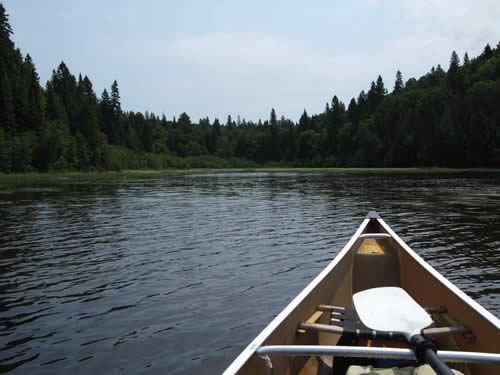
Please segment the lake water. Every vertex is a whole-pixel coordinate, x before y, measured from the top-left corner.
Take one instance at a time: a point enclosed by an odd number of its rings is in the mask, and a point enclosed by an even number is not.
[[[272,318],[319,273],[345,244],[370,210],[376,210],[406,242],[441,273],[498,317],[500,311],[500,175],[414,175],[392,174],[362,175],[338,174],[251,173],[244,174],[114,176],[78,181],[64,180],[0,194],[0,372],[39,374],[67,373],[160,374],[220,373]]]

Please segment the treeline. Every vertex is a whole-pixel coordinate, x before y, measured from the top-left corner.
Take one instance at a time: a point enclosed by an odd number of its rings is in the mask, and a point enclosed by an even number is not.
[[[466,53],[462,60],[453,51],[447,73],[439,65],[418,80],[411,78],[404,83],[402,75],[398,70],[393,88],[389,94],[381,76],[374,81],[367,92],[363,91],[346,106],[335,95],[323,113],[309,116],[305,110],[297,123],[284,117],[278,118],[273,108],[268,120],[255,122],[228,117],[225,122],[205,118],[194,124],[186,112],[171,120],[150,113],[122,111],[118,85],[116,81],[98,97],[89,78],[79,75],[77,79],[62,62],[42,89],[33,61],[28,54],[24,58],[9,37],[12,33],[5,10],[0,3],[0,172],[13,172],[64,170],[111,170],[153,168],[253,167],[263,165],[299,167],[352,167],[447,166],[451,167],[500,166],[500,49],[486,46],[480,56],[470,59]]]

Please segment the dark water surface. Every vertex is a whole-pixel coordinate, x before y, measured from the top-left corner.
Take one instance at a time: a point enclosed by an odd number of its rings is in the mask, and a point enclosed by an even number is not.
[[[274,173],[269,174],[168,175],[126,176],[77,183],[70,180],[0,195],[0,371],[21,374],[86,373],[127,374],[171,374],[220,373],[271,319],[323,269],[353,234],[368,211],[376,210],[401,237],[441,273],[494,314],[500,317],[500,175],[363,175]]]

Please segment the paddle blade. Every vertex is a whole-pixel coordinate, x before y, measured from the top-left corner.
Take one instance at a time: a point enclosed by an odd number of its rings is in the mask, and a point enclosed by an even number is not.
[[[364,290],[353,295],[353,300],[356,311],[362,323],[371,329],[379,331],[394,332],[403,333],[409,341],[413,335],[418,334],[425,328],[432,324],[432,320],[426,312],[407,292],[400,288],[396,287],[383,287]]]

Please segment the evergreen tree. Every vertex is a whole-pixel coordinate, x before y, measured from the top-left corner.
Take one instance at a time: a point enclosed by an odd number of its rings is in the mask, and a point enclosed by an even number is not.
[[[108,89],[104,89],[101,95],[101,98],[99,103],[101,124],[101,128],[104,133],[107,137],[109,143],[114,144],[119,144],[118,135],[115,130],[114,126],[116,122],[110,96],[107,90]]]
[[[454,91],[457,92],[462,93],[463,89],[463,78],[459,72],[460,64],[459,58],[456,52],[453,50],[450,60],[450,65],[448,70],[447,77],[446,76],[448,86]]]
[[[35,67],[29,54],[25,58],[23,65],[24,87],[25,98],[26,102],[24,118],[25,122],[24,127],[27,130],[38,130],[42,123],[42,117],[43,115],[41,97],[41,88],[39,82],[39,77],[36,71]]]
[[[343,120],[343,116],[345,111],[345,107],[343,103],[339,100],[337,96],[335,95],[332,100],[331,110],[330,111],[327,118],[327,143],[325,151],[330,153],[331,155],[335,155],[337,152],[337,145],[338,141],[337,138],[339,129],[342,127]]]
[[[228,115],[226,123],[226,127],[231,130],[233,127],[234,123],[233,123],[231,115]]]
[[[299,121],[299,132],[302,132],[308,130],[309,128],[310,119],[306,111],[306,109],[304,109],[303,113],[300,118]]]
[[[116,80],[115,79],[111,87],[111,100],[110,102],[112,110],[116,118],[118,118],[121,114],[121,107],[119,90],[118,88],[118,84]]]
[[[14,70],[13,60],[14,44],[9,37],[13,32],[8,20],[9,18],[2,4],[0,2],[0,128],[8,130],[12,130],[16,128],[16,125],[14,109],[14,98],[13,91],[15,87],[12,74]]]
[[[359,108],[355,98],[352,98],[350,102],[347,110],[349,119],[350,119],[353,124],[357,124],[358,123],[360,119],[359,112]]]
[[[454,75],[457,71],[460,65],[460,63],[458,55],[455,51],[453,51],[450,58],[450,63],[448,71],[449,76],[450,75]]]
[[[382,78],[380,74],[377,79],[376,84],[375,90],[379,101],[386,95],[387,95],[387,91],[384,85],[383,79]]]
[[[375,109],[378,103],[378,99],[376,86],[374,81],[372,81],[370,87],[370,88],[367,94],[367,102],[369,110],[371,114]]]
[[[463,64],[464,66],[468,66],[470,64],[470,60],[467,52],[465,52],[463,60]]]
[[[270,114],[270,126],[273,127],[277,127],[277,118],[276,113],[273,107]]]
[[[397,93],[401,91],[404,87],[403,78],[402,79],[402,74],[399,69],[396,74],[396,78],[394,87],[393,92],[393,93]]]
[[[272,108],[270,115],[270,122],[269,120],[270,128],[270,147],[269,156],[271,160],[280,160],[280,151],[279,134],[277,118],[274,108]]]
[[[11,60],[11,55],[14,48],[14,43],[11,41],[10,36],[13,32],[11,27],[9,23],[9,17],[6,13],[5,9],[0,2],[0,75],[7,73]]]
[[[220,136],[221,132],[220,128],[220,124],[219,119],[215,118],[212,126],[211,129],[209,140],[207,143],[207,149],[209,153],[213,154],[216,152],[218,144],[218,140]]]
[[[62,103],[69,118],[72,118],[73,114],[76,109],[77,105],[77,83],[75,78],[70,72],[68,68],[64,62],[61,62],[58,67],[56,71],[53,70],[51,79],[48,84],[61,99]]]
[[[359,95],[357,100],[358,108],[360,119],[365,117],[369,111],[368,99],[368,95],[366,94],[364,90],[362,90]]]
[[[488,43],[485,47],[481,56],[485,58],[486,59],[488,59],[493,56],[492,50],[489,44]]]
[[[88,78],[86,74],[82,81],[80,85],[79,83],[79,88],[81,92],[83,99],[92,104],[97,104],[97,98],[95,93],[93,90],[93,86],[89,78]]]
[[[190,119],[189,115],[185,112],[183,112],[179,117],[177,122],[178,124],[178,126],[182,131],[185,134],[191,133],[192,129],[191,119]]]

